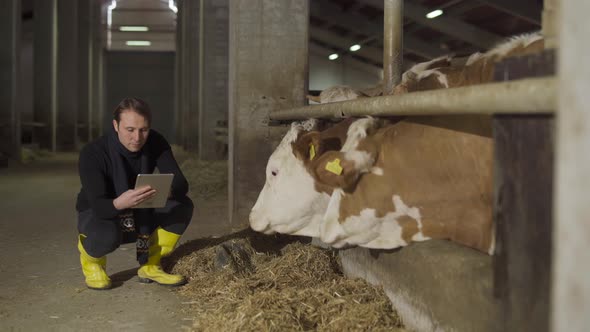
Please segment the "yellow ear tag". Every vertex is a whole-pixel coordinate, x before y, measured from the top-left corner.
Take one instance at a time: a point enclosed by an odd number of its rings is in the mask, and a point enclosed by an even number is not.
[[[328,162],[325,167],[326,170],[337,175],[341,175],[343,170],[343,169],[340,165],[340,159],[337,158],[332,161]]]
[[[312,160],[314,159],[316,155],[315,147],[312,142],[311,144],[310,142],[309,147],[310,145],[309,155],[309,159]]]

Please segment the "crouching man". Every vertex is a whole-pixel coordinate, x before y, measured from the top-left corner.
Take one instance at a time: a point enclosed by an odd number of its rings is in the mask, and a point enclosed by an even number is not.
[[[94,289],[107,289],[111,287],[111,281],[106,272],[106,255],[116,249],[123,243],[136,242],[137,259],[140,264],[138,275],[141,282],[156,282],[162,285],[177,286],[186,283],[184,276],[169,274],[163,271],[160,264],[161,258],[171,253],[190,222],[193,211],[193,203],[187,196],[188,184],[173,155],[170,146],[164,137],[154,130],[150,130],[151,114],[148,104],[138,98],[126,98],[116,108],[113,115],[113,128],[109,128],[107,134],[86,145],[80,153],[79,162],[79,171],[82,187],[77,199],[78,223],[80,260],[87,287]],[[148,209],[131,209],[156,194],[152,188],[133,189],[138,174],[153,173],[157,166],[160,173],[173,173],[174,177],[170,195],[164,208]]]

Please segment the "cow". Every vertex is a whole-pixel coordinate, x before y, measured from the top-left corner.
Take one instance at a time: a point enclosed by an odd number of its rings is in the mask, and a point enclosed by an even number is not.
[[[368,97],[362,91],[348,86],[334,86],[323,90],[322,90],[319,96],[307,95],[307,99],[311,101],[322,104],[336,102],[358,99],[359,98]]]
[[[434,239],[448,239],[487,253],[493,253],[494,237],[491,208],[492,196],[492,143],[488,129],[470,132],[453,128],[452,121],[445,124],[427,119],[380,120],[369,118],[347,119],[326,130],[317,130],[317,121],[312,120],[293,124],[269,160],[266,171],[266,182],[250,214],[250,225],[254,230],[268,234],[276,232],[315,237],[336,248],[354,245],[370,248],[389,249],[405,246],[412,242]]]
[[[486,83],[493,81],[493,73],[495,64],[509,57],[520,56],[537,53],[544,49],[544,38],[539,32],[515,36],[499,44],[485,53],[475,53],[470,56],[464,64],[456,65],[452,65],[453,59],[448,57],[448,62],[444,61],[445,57],[439,58],[425,63],[421,63],[414,66],[403,75],[400,83],[393,90],[394,95],[417,91],[457,87]]]
[[[336,102],[352,100],[360,98],[373,97],[381,95],[383,91],[383,87],[382,82],[380,82],[373,86],[363,89],[357,89],[347,86],[334,86],[321,91],[320,95],[316,96],[311,95],[307,95],[306,98],[311,101],[322,104]]]
[[[270,158],[266,170],[266,182],[250,215],[250,224],[254,230],[269,233],[277,232],[315,237],[334,247],[356,245],[369,248],[390,249],[429,239],[448,239],[489,254],[493,254],[495,239],[492,218],[492,151],[491,126],[489,116],[472,116],[459,119],[452,117],[438,118],[432,117],[380,120],[370,118],[348,119],[326,130],[318,130],[317,121],[313,120],[294,124]],[[463,65],[455,65],[452,56],[445,56],[414,66],[403,75],[401,83],[393,89],[394,94],[471,85],[492,81],[494,64],[510,56],[523,55],[541,51],[544,47],[544,39],[539,33],[514,37],[487,52],[472,54]],[[320,103],[360,98],[362,93],[352,93],[346,89],[328,89]]]

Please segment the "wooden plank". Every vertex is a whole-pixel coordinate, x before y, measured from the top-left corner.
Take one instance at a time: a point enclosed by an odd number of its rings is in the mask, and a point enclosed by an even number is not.
[[[494,295],[500,299],[503,316],[504,331],[548,331],[551,258],[551,246],[554,143],[554,115],[494,115],[493,124],[495,147],[495,175],[494,214],[496,226],[496,250],[494,258]],[[554,52],[546,52],[541,54],[527,57],[508,59],[497,66],[495,72],[495,80],[513,80],[528,77],[540,77],[554,74]]]

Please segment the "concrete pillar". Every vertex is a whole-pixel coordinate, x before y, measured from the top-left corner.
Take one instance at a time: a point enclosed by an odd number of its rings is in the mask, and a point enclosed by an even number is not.
[[[227,121],[228,105],[228,50],[229,37],[228,33],[229,23],[229,0],[200,0],[200,25],[199,84],[199,122],[198,138],[199,146],[198,153],[201,160],[218,160],[224,158],[224,143],[217,141],[215,128],[220,121]]]
[[[56,151],[55,132],[55,124],[57,120],[56,76],[57,66],[57,27],[56,23],[57,15],[57,0],[35,0],[34,7],[34,92],[33,114],[34,121],[43,125],[33,128],[33,140],[41,146],[39,147]]]
[[[102,8],[101,2],[97,1],[92,1],[92,6],[93,8],[91,14],[92,19],[91,24],[92,52],[92,69],[90,83],[92,110],[90,131],[91,137],[88,139],[93,139],[98,137],[103,134],[104,92],[104,78],[103,71],[104,51],[103,34],[101,22]]]
[[[556,153],[556,180],[554,226],[554,242],[553,255],[554,259],[552,305],[552,331],[585,332],[590,325],[590,263],[590,205],[587,200],[590,195],[590,177],[588,173],[590,166],[590,113],[588,109],[590,102],[590,67],[584,64],[590,56],[590,44],[586,42],[590,27],[587,14],[590,10],[590,1],[554,1],[560,9],[561,15],[559,31],[558,70],[558,78],[559,96],[557,118]]]
[[[198,123],[199,117],[198,109],[199,105],[199,93],[198,89],[199,67],[199,34],[200,2],[195,0],[188,1],[186,0],[180,3],[179,13],[180,21],[179,29],[180,33],[180,49],[177,54],[179,58],[179,115],[182,140],[182,144],[186,150],[198,152],[199,127]]]
[[[35,121],[45,124],[35,135],[41,146],[53,150],[73,150],[77,144],[77,115],[79,106],[78,57],[78,8],[79,2],[75,0],[35,0],[35,52],[34,115]]]
[[[271,110],[289,108],[304,105],[307,90],[308,62],[308,28],[309,6],[308,1],[292,0],[230,0],[229,93],[229,201],[230,223],[233,229],[247,226],[249,213],[265,181],[265,166],[273,148],[271,141],[280,137],[284,129],[277,133],[275,129],[268,126],[268,115]]]
[[[78,131],[78,138],[82,141],[87,142],[99,136],[102,132],[102,124],[103,120],[101,107],[102,103],[102,80],[101,65],[103,54],[101,15],[101,11],[102,5],[100,1],[90,0],[81,0],[79,3],[79,29],[78,31],[79,53],[78,75],[79,85]]]
[[[184,22],[183,18],[184,14],[184,0],[177,0],[177,7],[178,9],[176,22],[175,47],[176,51],[175,56],[175,78],[174,101],[175,99],[174,108],[174,134],[175,132],[174,140],[176,144],[183,145],[184,139],[182,120],[182,103],[181,98],[182,78],[183,76],[181,70],[182,70],[183,40],[183,33]]]
[[[544,0],[544,6],[542,14],[542,31],[545,38],[546,48],[556,48],[558,45],[558,41],[557,37],[559,26],[560,15],[559,14],[560,4],[560,0]]]
[[[79,48],[78,35],[78,14],[79,0],[58,0],[57,7],[57,122],[57,129],[55,134],[56,148],[65,151],[75,149],[78,144],[77,125],[78,102],[80,90],[78,86],[78,63],[79,57],[78,52]]]
[[[79,90],[78,97],[77,119],[78,139],[81,143],[90,141],[92,137],[91,132],[92,132],[93,118],[92,114],[93,108],[93,76],[92,67],[94,52],[93,45],[94,41],[92,27],[92,10],[93,12],[92,0],[79,0],[78,27],[78,44],[79,48],[78,77],[78,86]]]
[[[0,2],[0,38],[3,44],[0,48],[0,155],[5,155],[15,159],[20,160],[20,110],[18,109],[19,89],[18,85],[19,77],[19,65],[20,45],[21,9],[20,0],[4,0]]]

